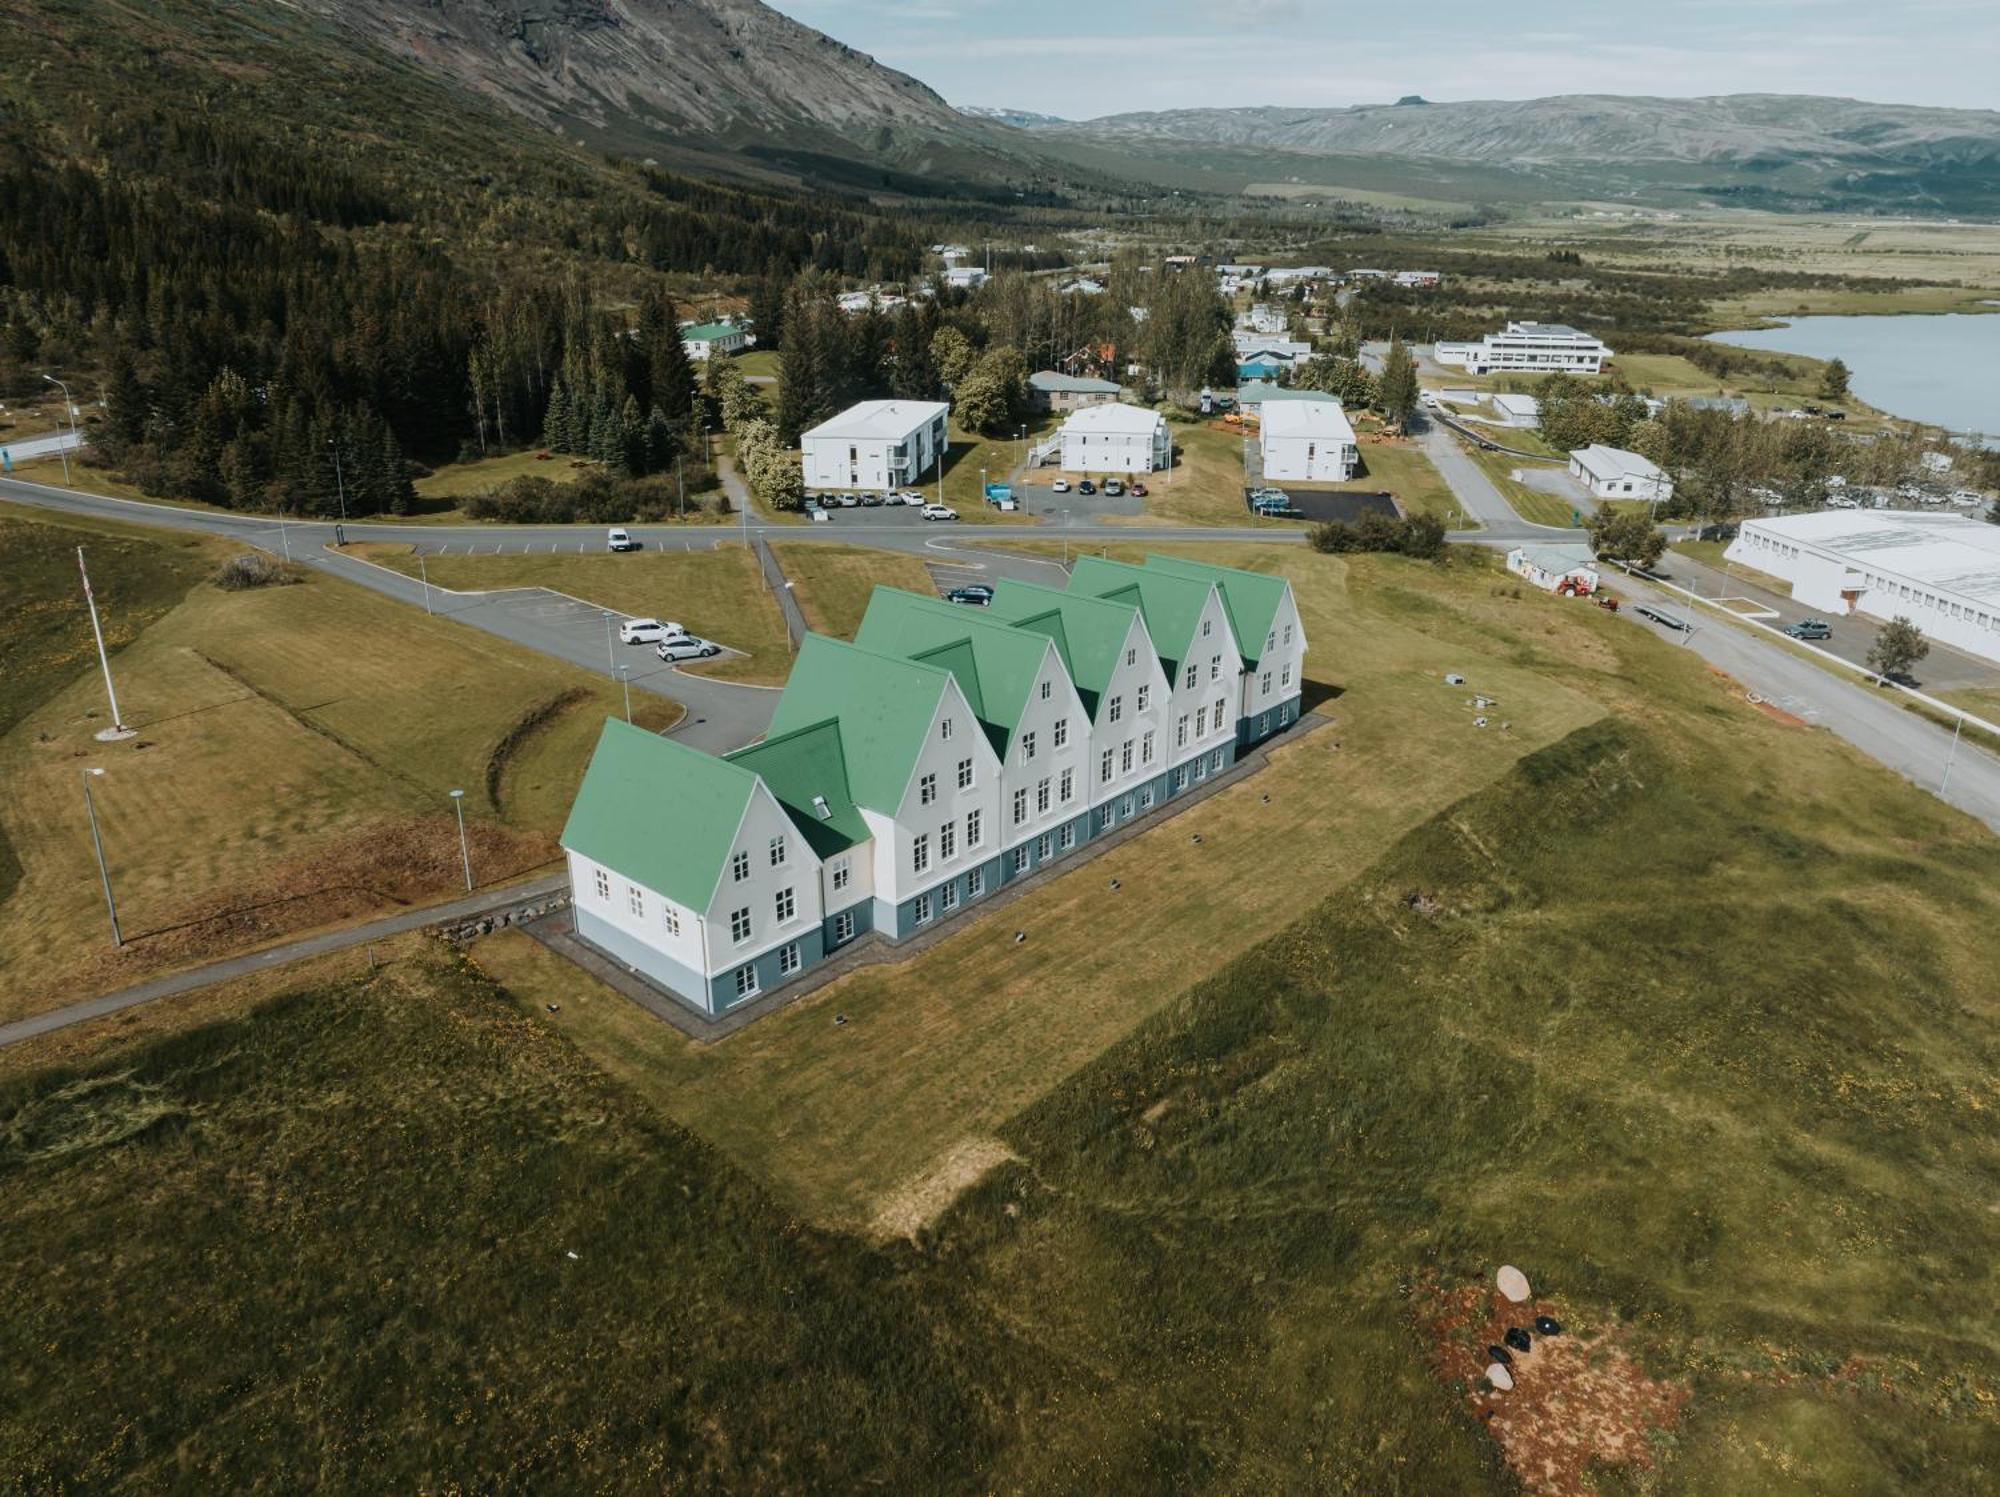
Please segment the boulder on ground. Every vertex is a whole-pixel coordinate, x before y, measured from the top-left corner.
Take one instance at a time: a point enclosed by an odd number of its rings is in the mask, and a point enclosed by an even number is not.
[[[1531,1295],[1530,1284],[1526,1277],[1518,1268],[1508,1265],[1500,1268],[1496,1276],[1497,1287],[1502,1295],[1513,1303],[1524,1303]]]
[[[1500,1391],[1510,1391],[1514,1385],[1512,1375],[1507,1367],[1496,1361],[1488,1365],[1485,1372],[1486,1379]]]

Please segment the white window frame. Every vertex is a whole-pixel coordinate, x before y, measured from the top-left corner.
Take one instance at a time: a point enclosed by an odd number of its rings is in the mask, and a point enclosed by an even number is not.
[[[750,907],[746,907],[730,912],[730,930],[733,943],[740,945],[752,939],[754,932],[754,924]]]
[[[778,959],[780,977],[794,975],[802,969],[802,956],[799,943],[794,941],[786,944],[779,949]]]
[[[594,871],[594,888],[599,899],[609,902],[611,896],[611,885],[609,873],[606,869],[599,868]]]
[[[644,893],[637,885],[627,883],[628,907],[629,913],[636,918],[644,919]]]
[[[787,886],[775,892],[773,904],[776,923],[782,925],[797,917],[797,904],[794,886]]]
[[[739,850],[732,855],[731,865],[732,871],[732,882],[743,882],[750,877],[750,856],[747,850]]]
[[[929,834],[921,833],[913,836],[912,843],[912,868],[915,873],[925,872],[929,866]]]
[[[756,996],[761,990],[760,979],[753,962],[740,965],[734,972],[734,982],[736,997],[740,999]]]

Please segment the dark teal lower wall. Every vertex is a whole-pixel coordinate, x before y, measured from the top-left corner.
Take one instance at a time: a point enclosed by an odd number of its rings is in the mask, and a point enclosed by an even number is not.
[[[1258,744],[1297,723],[1301,716],[1302,695],[1295,695],[1254,716],[1238,718],[1237,729],[1237,751],[1239,756]]]

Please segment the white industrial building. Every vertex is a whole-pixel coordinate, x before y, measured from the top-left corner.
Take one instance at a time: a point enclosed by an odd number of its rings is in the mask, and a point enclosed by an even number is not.
[[[1534,545],[1515,548],[1506,557],[1506,567],[1545,591],[1568,590],[1587,594],[1596,592],[1602,582],[1594,553],[1582,545]]]
[[[842,488],[866,491],[886,491],[915,485],[935,465],[948,446],[948,405],[940,402],[879,400],[862,402],[801,435],[801,447],[806,488]]]
[[[1485,396],[1485,402],[1492,413],[1492,419],[1499,424],[1520,428],[1535,428],[1540,424],[1540,407],[1538,399],[1531,395],[1497,392]]]
[[[1540,373],[1566,372],[1598,375],[1613,352],[1599,339],[1565,325],[1530,322],[1509,322],[1504,332],[1488,334],[1478,343],[1439,342],[1432,353],[1437,363],[1457,366],[1477,375],[1510,371]]]
[[[1089,406],[1073,413],[1059,430],[1061,465],[1065,471],[1084,473],[1145,473],[1167,468],[1171,461],[1171,439],[1166,420],[1159,412],[1114,402]]]
[[[1358,449],[1353,427],[1338,401],[1267,401],[1261,406],[1260,435],[1263,475],[1267,481],[1318,482],[1343,482],[1353,477],[1358,465]]]
[[[2000,661],[2000,527],[1964,516],[1897,511],[1842,511],[1745,520],[1725,557],[1790,583],[1794,599],[1829,616],[1860,614],[1885,621],[1907,616],[1929,639],[1993,661]]]
[[[1673,491],[1672,481],[1659,467],[1640,454],[1600,444],[1591,444],[1570,453],[1570,472],[1598,499],[1632,498],[1651,502],[1669,499]]]

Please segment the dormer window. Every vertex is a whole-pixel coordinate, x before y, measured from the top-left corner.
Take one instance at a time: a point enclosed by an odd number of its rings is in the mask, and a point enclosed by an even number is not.
[[[812,804],[817,817],[822,820],[829,820],[832,814],[830,806],[824,796],[815,795],[812,799]]]

